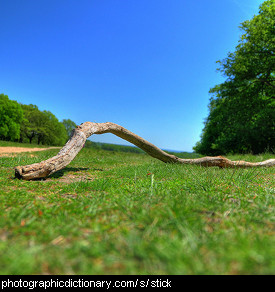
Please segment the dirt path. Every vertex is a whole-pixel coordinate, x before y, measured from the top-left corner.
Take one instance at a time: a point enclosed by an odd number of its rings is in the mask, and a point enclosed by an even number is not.
[[[0,147],[0,156],[9,156],[9,154],[19,153],[26,152],[31,152],[42,151],[50,149],[58,149],[61,147],[57,147],[39,148],[33,148],[15,147]]]

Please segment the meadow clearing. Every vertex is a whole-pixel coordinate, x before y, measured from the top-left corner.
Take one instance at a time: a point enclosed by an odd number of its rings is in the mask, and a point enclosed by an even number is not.
[[[178,274],[275,274],[275,227],[274,220],[275,168],[232,169],[206,168],[189,165],[166,164],[141,153],[130,153],[83,148],[69,166],[44,180],[30,181],[14,179],[14,167],[39,162],[55,155],[59,149],[50,149],[45,151],[17,153],[0,157],[0,274],[138,274],[152,275],[157,274],[167,275]],[[247,155],[227,156],[234,160],[260,161],[274,157],[271,153],[257,156]]]

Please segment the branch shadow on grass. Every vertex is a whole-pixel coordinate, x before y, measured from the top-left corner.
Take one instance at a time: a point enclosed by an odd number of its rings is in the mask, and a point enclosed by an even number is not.
[[[53,174],[46,178],[43,179],[45,180],[58,179],[61,181],[65,180],[63,181],[80,180],[82,179],[87,180],[91,180],[90,175],[84,172],[87,170],[96,171],[104,171],[103,169],[99,168],[85,168],[81,167],[77,168],[69,167],[67,167],[54,173]],[[79,174],[76,175],[77,172],[83,172],[83,175]],[[66,174],[69,173],[71,174]]]
[[[72,173],[84,171],[90,169],[88,168],[83,168],[81,167],[77,168],[71,167],[67,167],[65,168],[60,170],[54,173],[48,177],[46,178],[60,178],[64,176],[67,172],[72,172]]]
[[[65,178],[68,173],[71,173],[71,176],[76,176],[73,174],[80,172],[84,172],[88,170],[95,171],[104,171],[104,169],[98,168],[93,168],[77,167],[79,168],[73,167],[67,167],[58,171],[57,171],[51,175],[48,176],[43,178],[32,179],[31,181],[50,181],[56,179],[60,179]],[[11,179],[18,179],[15,177],[11,177]],[[84,174],[84,177],[88,176],[87,175]],[[78,174],[77,176],[79,176]]]

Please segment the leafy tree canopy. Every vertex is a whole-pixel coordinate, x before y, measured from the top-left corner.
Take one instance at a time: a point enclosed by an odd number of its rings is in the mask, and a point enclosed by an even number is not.
[[[194,150],[200,153],[213,155],[229,153],[246,152],[260,153],[267,150],[274,151],[275,143],[275,61],[274,53],[275,49],[275,4],[274,0],[267,0],[260,6],[259,13],[250,20],[243,22],[240,27],[243,33],[236,48],[235,52],[228,54],[227,58],[217,62],[220,66],[218,69],[227,80],[223,83],[218,85],[210,89],[211,97],[209,107],[209,115],[205,121],[205,125],[201,137],[201,141],[196,144]]]
[[[34,138],[38,144],[57,145],[61,145],[65,143],[67,139],[66,129],[62,123],[58,121],[54,114],[49,111],[40,111],[36,105],[29,104],[31,105],[21,105],[24,112],[24,119],[21,125],[21,140],[28,139],[31,144]]]
[[[20,124],[23,119],[23,113],[22,109],[19,104],[15,101],[9,99],[7,95],[1,94],[0,95],[0,137],[1,139],[10,140],[18,139],[20,135]]]
[[[69,119],[64,119],[63,118],[62,123],[65,127],[67,132],[67,136],[70,137],[73,129],[75,129],[77,125],[71,120]]]
[[[7,95],[0,94],[0,139],[11,141],[18,141],[22,142],[27,141],[31,143],[34,141],[39,144],[54,145],[64,145],[68,138],[67,130],[64,124],[58,121],[54,114],[49,111],[40,111],[36,105],[30,104],[31,105],[20,104],[15,101],[9,99]],[[72,128],[75,125],[73,121],[69,120]]]

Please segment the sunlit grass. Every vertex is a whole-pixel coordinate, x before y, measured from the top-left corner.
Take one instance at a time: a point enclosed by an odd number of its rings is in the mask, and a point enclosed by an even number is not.
[[[25,181],[14,179],[13,167],[41,161],[55,154],[59,150],[22,154],[11,157],[0,157],[0,274],[273,274],[275,269],[274,208],[274,168],[237,169],[203,168],[196,166],[165,164],[151,158],[144,154],[134,154],[88,149],[83,149],[72,163],[65,169],[56,173],[46,180],[36,181]],[[228,157],[253,161],[262,158],[250,156]],[[264,159],[275,158],[271,155],[265,154]]]

